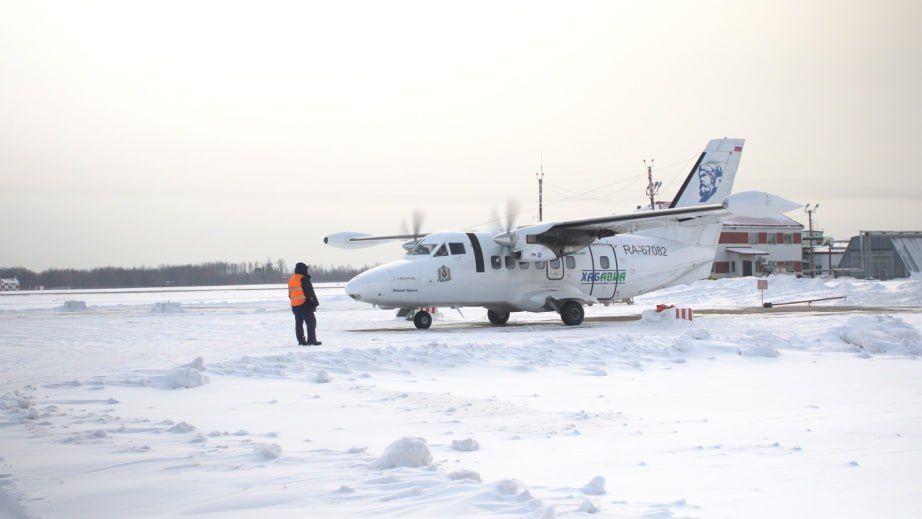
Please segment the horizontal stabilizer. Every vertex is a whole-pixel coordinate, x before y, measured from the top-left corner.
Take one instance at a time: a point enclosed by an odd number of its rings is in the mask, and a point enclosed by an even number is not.
[[[747,191],[729,195],[722,203],[723,207],[733,214],[738,216],[754,218],[765,218],[777,216],[792,210],[802,207],[802,204],[795,203],[776,195],[757,191]]]

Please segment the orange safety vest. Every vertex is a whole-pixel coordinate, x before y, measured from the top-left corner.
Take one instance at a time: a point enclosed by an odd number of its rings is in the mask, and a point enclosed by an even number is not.
[[[299,274],[293,274],[288,281],[288,285],[289,297],[291,302],[291,306],[300,306],[304,304],[306,300],[306,297],[303,290],[301,282],[302,282],[303,275]]]

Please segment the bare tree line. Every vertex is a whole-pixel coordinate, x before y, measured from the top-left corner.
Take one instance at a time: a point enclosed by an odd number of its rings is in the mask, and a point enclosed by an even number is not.
[[[62,288],[127,288],[181,286],[204,286],[285,283],[292,272],[284,259],[273,260],[268,259],[264,262],[242,262],[234,263],[221,261],[198,264],[176,265],[163,265],[156,267],[107,267],[88,269],[50,269],[39,272],[20,267],[12,268],[0,267],[0,278],[18,278],[23,289],[32,289],[41,286],[47,289]],[[309,269],[314,282],[346,282],[369,266],[355,267],[346,265],[334,266],[312,265]]]

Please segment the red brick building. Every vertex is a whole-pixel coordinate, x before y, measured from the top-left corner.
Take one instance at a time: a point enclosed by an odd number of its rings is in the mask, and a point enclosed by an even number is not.
[[[803,269],[802,245],[803,225],[785,216],[771,218],[750,218],[736,217],[724,222],[719,239],[717,251],[712,270],[712,277],[725,277],[756,276],[768,273],[801,273]]]

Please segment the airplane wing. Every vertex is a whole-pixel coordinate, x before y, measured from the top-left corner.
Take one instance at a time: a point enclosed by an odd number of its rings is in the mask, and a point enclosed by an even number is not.
[[[412,244],[428,235],[423,233],[413,234],[406,234],[384,235],[377,236],[354,232],[341,232],[324,237],[324,243],[338,248],[351,249],[369,247],[396,240],[409,240]]]
[[[538,224],[521,228],[497,235],[493,241],[522,252],[522,257],[531,257],[531,252],[539,252],[543,248],[551,249],[558,257],[578,250],[598,239],[647,229],[678,225],[694,226],[722,220],[732,215],[754,217],[774,216],[801,206],[772,194],[752,191],[734,194],[727,197],[719,204],[699,205],[652,211],[642,211],[630,214]]]
[[[525,227],[510,232],[508,236],[498,236],[494,239],[499,243],[508,245],[523,252],[523,257],[530,257],[527,250],[532,246],[547,247],[558,257],[583,248],[596,240],[619,234],[633,233],[639,230],[691,223],[698,224],[705,218],[716,218],[728,215],[729,211],[721,204],[706,205],[653,211],[645,211],[629,214],[548,223]],[[503,238],[507,238],[507,242],[503,243]]]

